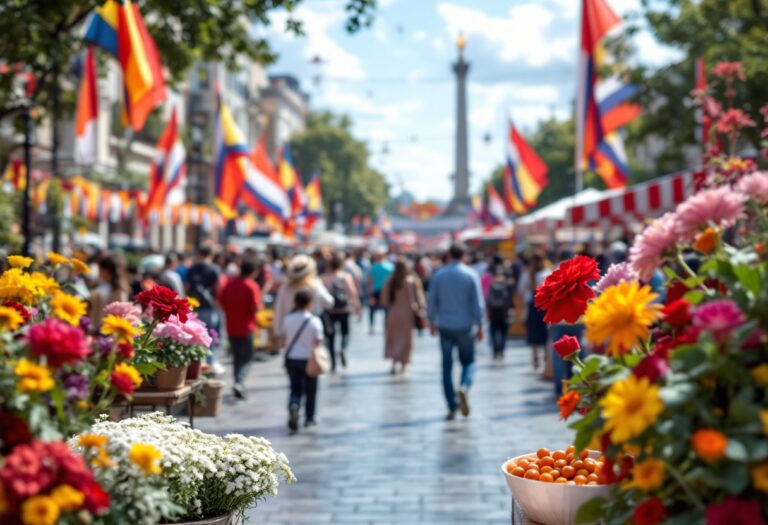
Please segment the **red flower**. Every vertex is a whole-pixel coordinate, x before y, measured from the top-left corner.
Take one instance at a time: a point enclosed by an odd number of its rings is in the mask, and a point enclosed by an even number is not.
[[[692,318],[690,311],[690,303],[684,299],[678,299],[664,306],[663,313],[665,321],[674,329],[678,329],[686,327],[691,322]]]
[[[56,473],[53,465],[47,462],[41,442],[36,441],[30,444],[19,445],[5,458],[5,462],[0,470],[0,480],[14,497],[20,499],[25,499],[43,492],[54,482]]]
[[[658,348],[650,355],[644,357],[632,370],[633,375],[639,378],[647,377],[653,384],[661,377],[667,374],[671,370],[667,361],[667,350],[663,348],[659,352]]]
[[[617,483],[628,477],[634,464],[632,457],[628,455],[624,455],[621,461],[619,472],[616,472],[616,463],[610,458],[606,458],[600,473],[605,481],[606,484],[610,484]]]
[[[55,441],[51,442],[43,443],[43,452],[50,462],[58,466],[57,483],[65,483],[79,489],[93,481],[93,474],[87,466],[82,456],[77,455],[62,441]]]
[[[580,350],[580,346],[578,338],[568,335],[564,335],[552,345],[559,357],[566,360],[578,354]]]
[[[707,517],[706,525],[765,525],[765,521],[762,516],[761,506],[759,501],[753,500],[743,500],[732,497],[726,497],[723,501],[709,506],[706,511]]]
[[[8,453],[17,445],[29,443],[32,439],[27,424],[15,414],[11,412],[0,410],[0,453],[4,452]]]
[[[149,309],[156,320],[163,322],[173,315],[177,316],[182,323],[187,321],[191,308],[187,300],[179,297],[177,293],[166,287],[157,285],[152,288],[139,293],[134,298],[135,301],[142,305],[145,309]]]
[[[545,312],[544,321],[548,323],[558,323],[563,321],[574,324],[586,309],[587,301],[594,296],[594,292],[588,283],[600,279],[600,274],[596,260],[587,256],[579,255],[572,259],[565,261],[545,279],[544,283],[537,288],[534,300],[536,308]]]
[[[9,307],[14,309],[22,316],[24,320],[24,325],[28,322],[30,318],[30,312],[21,303],[14,301],[10,300],[6,300],[1,304],[4,306]]]
[[[133,394],[136,386],[133,378],[127,374],[119,372],[113,371],[110,377],[112,386],[122,395],[129,396]]]
[[[741,62],[737,61],[732,62],[722,61],[716,64],[712,70],[713,74],[718,77],[730,80],[737,79],[743,81],[745,80],[745,76]]]
[[[40,323],[31,325],[27,333],[27,338],[32,354],[38,357],[45,356],[49,366],[57,368],[65,364],[72,364],[80,362],[92,352],[92,348],[88,344],[84,333],[79,329],[57,319],[49,319]]]
[[[133,358],[134,354],[134,346],[130,343],[123,342],[118,344],[116,351],[116,356],[122,359],[129,360]]]
[[[97,482],[92,482],[78,489],[85,495],[85,508],[91,513],[97,515],[103,514],[109,509],[110,503],[110,496]]]
[[[666,511],[663,503],[658,497],[653,497],[644,501],[639,505],[636,508],[633,514],[633,519],[636,525],[655,525],[661,522],[666,517]]]

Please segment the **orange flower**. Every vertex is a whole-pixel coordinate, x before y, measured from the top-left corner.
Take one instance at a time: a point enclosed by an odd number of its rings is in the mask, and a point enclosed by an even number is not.
[[[560,408],[560,412],[561,418],[565,420],[575,411],[578,404],[580,400],[580,394],[575,391],[567,391],[560,398],[557,403]]]
[[[710,227],[705,230],[697,236],[692,246],[695,249],[703,254],[709,254],[713,252],[717,246],[719,238],[719,235],[717,231]]]
[[[693,448],[698,455],[703,459],[707,461],[716,461],[720,459],[724,456],[728,441],[727,437],[722,433],[713,429],[700,429],[694,433],[691,440]]]

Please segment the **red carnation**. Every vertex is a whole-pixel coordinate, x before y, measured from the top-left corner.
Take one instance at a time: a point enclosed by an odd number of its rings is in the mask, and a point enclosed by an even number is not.
[[[97,515],[103,514],[109,509],[110,503],[110,496],[97,482],[92,482],[78,489],[85,495],[85,508],[91,513]]]
[[[664,319],[673,329],[680,329],[686,327],[691,323],[692,319],[690,312],[690,303],[684,299],[678,299],[673,302],[667,304],[663,310]]]
[[[553,346],[556,352],[562,359],[566,360],[578,354],[580,350],[579,338],[569,335],[563,335],[560,339],[553,344]]]
[[[182,323],[187,321],[191,308],[187,300],[179,297],[177,293],[166,287],[157,285],[152,288],[139,293],[133,299],[143,306],[145,310],[150,310],[155,319],[161,322],[165,321],[173,315],[177,316]]]
[[[58,474],[57,479],[59,483],[65,483],[79,489],[93,481],[93,475],[82,457],[76,454],[62,441],[45,442],[42,448],[42,452],[48,460],[58,467]]]
[[[537,288],[534,299],[536,308],[545,312],[544,321],[548,323],[558,323],[564,321],[568,323],[575,323],[586,309],[587,301],[594,296],[594,292],[589,285],[589,281],[594,281],[600,278],[600,274],[596,260],[590,257],[579,255],[572,259],[565,261],[545,279],[544,283]]]
[[[706,511],[707,517],[707,525],[765,525],[765,521],[762,516],[761,506],[759,501],[753,500],[744,500],[731,497],[726,497],[723,501],[709,506]]]
[[[32,439],[27,424],[18,416],[11,412],[0,410],[0,454],[7,453],[17,445],[29,443]]]
[[[5,300],[2,304],[3,306],[12,308],[18,312],[23,318],[25,325],[29,320],[31,315],[28,309],[20,303],[16,301],[9,300]]]
[[[45,356],[48,365],[52,367],[57,368],[65,364],[72,364],[80,362],[92,352],[92,348],[88,345],[86,337],[81,330],[57,319],[49,319],[40,323],[31,325],[27,333],[27,337],[31,353],[37,357]]]
[[[653,497],[644,501],[639,505],[636,508],[633,514],[633,519],[636,525],[655,525],[661,522],[666,517],[666,511],[663,503],[658,497]]]

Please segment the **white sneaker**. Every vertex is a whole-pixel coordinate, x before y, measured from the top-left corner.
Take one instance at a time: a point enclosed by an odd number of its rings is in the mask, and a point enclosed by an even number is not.
[[[220,375],[224,373],[225,371],[225,367],[218,362],[214,362],[210,365],[210,369],[212,373],[216,375]]]

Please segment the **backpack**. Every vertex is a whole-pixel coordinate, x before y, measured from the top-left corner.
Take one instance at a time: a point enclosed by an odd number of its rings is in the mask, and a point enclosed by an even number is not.
[[[487,300],[487,306],[490,311],[501,312],[505,312],[509,307],[509,290],[507,284],[504,282],[493,282],[489,290]]]
[[[347,307],[349,303],[346,286],[342,279],[338,279],[334,280],[329,291],[334,300],[334,304],[333,309],[338,310],[343,309]]]

